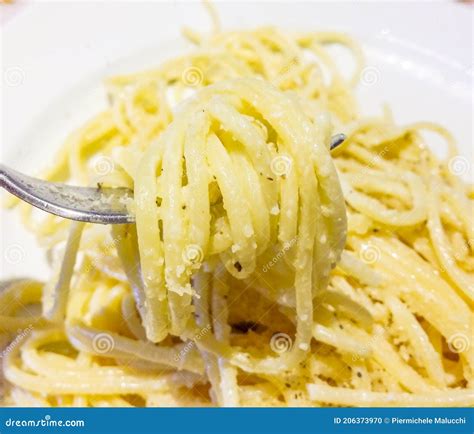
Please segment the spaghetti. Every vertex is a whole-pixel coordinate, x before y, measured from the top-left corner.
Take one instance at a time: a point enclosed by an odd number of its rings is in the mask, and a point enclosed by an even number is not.
[[[421,133],[425,128],[438,133],[448,141],[451,159],[456,153],[451,135],[439,126],[426,123],[397,127],[388,111],[380,118],[364,119],[357,110],[354,92],[363,63],[360,49],[348,36],[334,33],[286,34],[272,27],[240,32],[221,32],[217,30],[208,37],[185,31],[197,48],[189,54],[169,61],[154,70],[113,78],[106,81],[111,106],[70,136],[45,178],[60,182],[72,181],[133,188],[135,197],[130,206],[137,224],[108,227],[66,222],[54,216],[36,215],[28,205],[20,204],[25,224],[36,231],[51,259],[54,276],[45,284],[27,279],[5,283],[0,295],[0,329],[3,339],[4,404],[24,406],[257,406],[391,405],[470,406],[474,404],[474,348],[472,344],[474,281],[473,189],[451,174],[448,162],[440,161],[429,151]],[[352,51],[357,67],[349,79],[339,72],[327,47],[339,43]],[[346,132],[347,141],[330,156],[329,140],[333,131]]]

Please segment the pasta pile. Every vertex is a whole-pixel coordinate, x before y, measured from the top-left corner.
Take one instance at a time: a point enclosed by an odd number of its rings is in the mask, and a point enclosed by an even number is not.
[[[105,82],[111,106],[70,136],[44,177],[52,181],[132,188],[135,198],[129,205],[137,224],[110,227],[69,222],[20,204],[23,219],[47,251],[53,272],[46,283],[24,279],[4,283],[0,296],[0,329],[3,345],[4,405],[34,406],[472,406],[474,402],[474,365],[473,324],[474,268],[473,188],[456,176],[457,152],[451,135],[442,128],[429,122],[397,127],[387,109],[379,119],[360,116],[354,94],[363,66],[361,50],[348,36],[332,33],[286,33],[272,27],[246,31],[220,32],[204,36],[186,31],[197,48],[152,70],[112,78]],[[352,78],[339,72],[329,47],[340,44],[353,54],[355,66]],[[428,129],[447,139],[449,158],[441,162],[430,150],[421,132]],[[330,155],[329,144],[332,133],[345,133],[348,139]]]

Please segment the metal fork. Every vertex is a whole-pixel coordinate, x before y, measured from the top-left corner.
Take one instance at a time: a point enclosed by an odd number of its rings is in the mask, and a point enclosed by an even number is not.
[[[0,163],[0,186],[24,201],[44,211],[64,218],[91,223],[110,224],[116,224],[133,223],[135,219],[127,207],[127,202],[133,198],[133,191],[126,188],[81,187],[58,183],[50,182],[27,176]],[[331,138],[330,150],[340,145],[345,139],[344,134],[337,134]]]

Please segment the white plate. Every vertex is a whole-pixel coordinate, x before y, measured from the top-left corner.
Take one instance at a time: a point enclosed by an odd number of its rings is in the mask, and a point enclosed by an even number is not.
[[[187,44],[179,39],[179,30],[185,25],[204,31],[210,28],[210,20],[204,8],[198,2],[76,1],[48,2],[20,2],[0,7],[2,46],[1,66],[3,78],[1,100],[1,160],[29,173],[34,173],[47,163],[67,134],[106,105],[100,79],[114,73],[150,67],[186,49]],[[367,55],[367,65],[359,91],[362,111],[367,114],[381,113],[383,103],[390,103],[398,123],[426,120],[438,122],[448,127],[456,136],[462,154],[468,163],[462,175],[472,179],[472,121],[473,99],[472,29],[472,9],[466,5],[442,2],[379,2],[361,3],[339,2],[278,2],[218,2],[217,7],[224,29],[245,28],[269,24],[292,30],[334,30],[348,32],[362,43]],[[0,257],[0,278],[28,275],[45,278],[44,253],[37,247],[33,237],[22,228],[17,217],[2,211]]]

